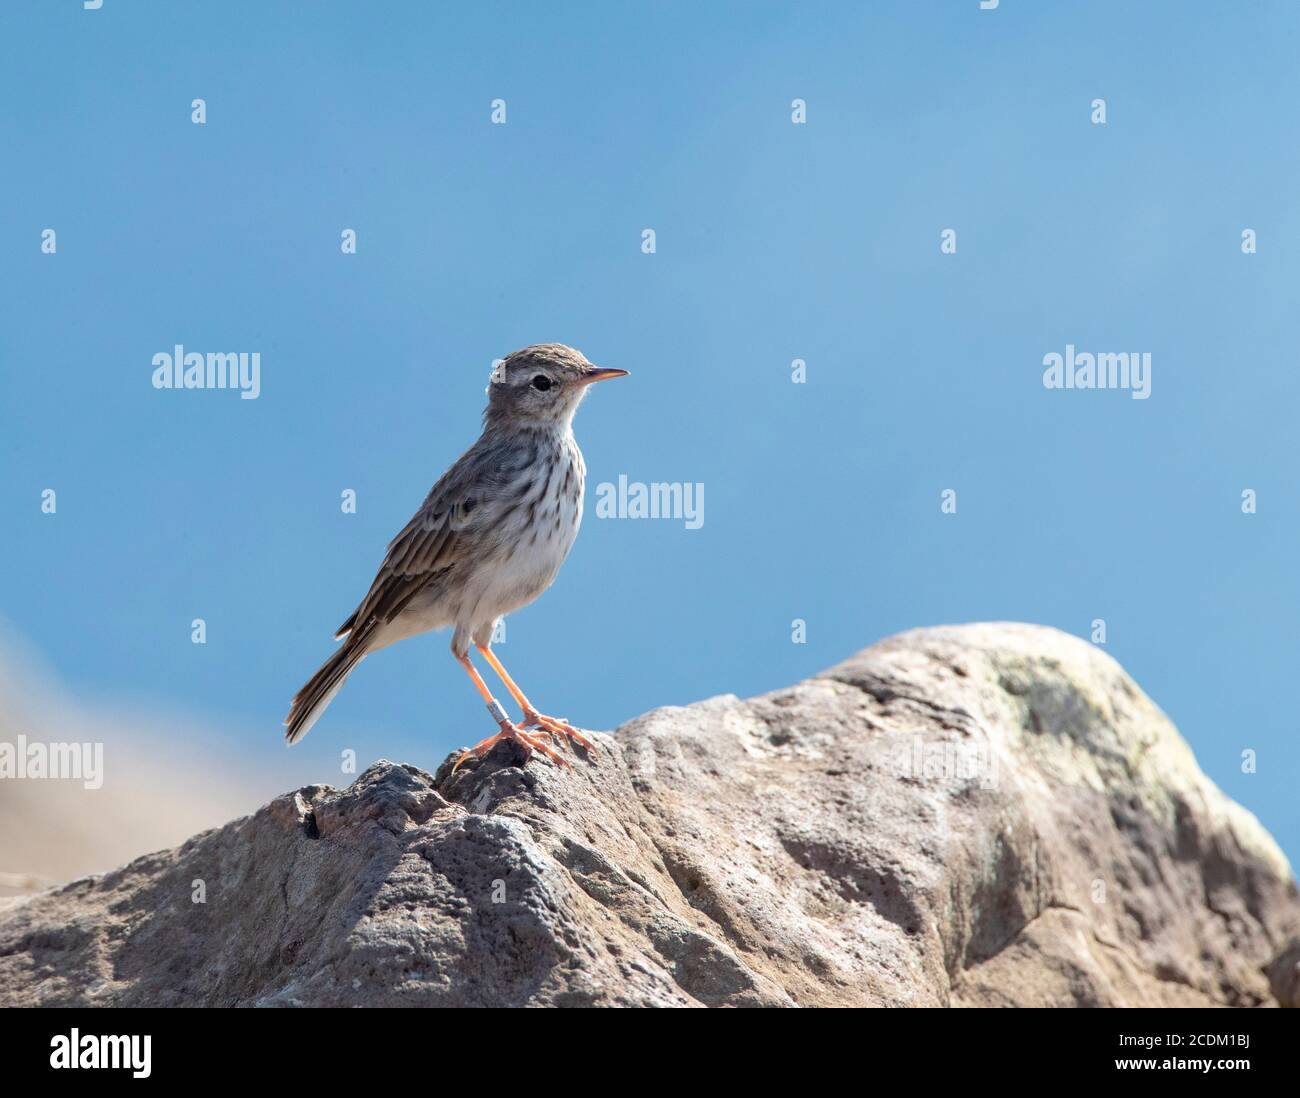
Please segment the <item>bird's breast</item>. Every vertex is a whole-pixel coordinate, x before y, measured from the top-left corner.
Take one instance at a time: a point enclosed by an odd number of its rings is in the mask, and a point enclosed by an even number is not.
[[[549,587],[574,544],[582,519],[586,466],[572,438],[559,440],[539,452],[506,514],[499,519],[492,538],[493,548],[477,571],[478,590],[472,601],[478,612],[490,607],[494,613],[507,613],[529,603]]]

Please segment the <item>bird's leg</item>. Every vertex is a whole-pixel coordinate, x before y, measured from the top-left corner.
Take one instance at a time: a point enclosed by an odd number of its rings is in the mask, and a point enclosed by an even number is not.
[[[495,654],[487,646],[475,645],[479,652],[495,671],[522,710],[524,718],[522,723],[526,726],[533,725],[555,736],[568,737],[582,746],[594,756],[595,745],[563,718],[548,717],[538,712],[511,677]]]
[[[482,759],[496,744],[504,739],[514,740],[522,747],[526,763],[533,751],[537,751],[561,766],[569,767],[568,761],[551,747],[538,735],[512,723],[504,709],[492,694],[466,654],[455,656],[459,663],[465,668],[485,702],[490,713],[499,726],[499,732],[464,751],[453,766],[452,774],[469,758]]]

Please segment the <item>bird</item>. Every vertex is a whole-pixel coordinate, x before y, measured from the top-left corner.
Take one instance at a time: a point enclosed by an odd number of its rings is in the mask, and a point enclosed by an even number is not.
[[[572,765],[555,748],[570,740],[594,758],[594,744],[565,719],[542,715],[518,686],[490,646],[500,618],[532,602],[551,585],[574,544],[582,519],[586,465],[571,428],[574,415],[593,383],[629,375],[626,370],[595,366],[574,347],[546,342],[515,351],[493,365],[480,437],[437,481],[415,514],[394,538],[365,597],[334,635],[340,645],[295,696],[283,724],[289,745],[306,735],[364,657],[408,637],[453,626],[450,649],[482,698],[498,732],[460,753],[452,771],[471,758],[482,759],[496,744],[509,739],[521,747],[525,765],[535,751],[562,768]],[[517,724],[493,694],[470,658],[471,646],[494,671],[523,713]]]

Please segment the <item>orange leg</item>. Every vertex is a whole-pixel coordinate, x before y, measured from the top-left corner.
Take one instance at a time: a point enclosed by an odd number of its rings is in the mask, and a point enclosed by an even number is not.
[[[544,716],[537,711],[511,677],[495,654],[487,646],[475,645],[479,652],[492,667],[523,711],[525,726],[534,725],[554,736],[566,737],[581,745],[594,756],[596,746],[563,718],[555,718]]]
[[[561,766],[570,767],[568,761],[551,747],[538,735],[512,723],[500,703],[495,699],[467,655],[456,657],[459,663],[465,668],[485,702],[490,713],[499,725],[500,731],[471,748],[464,751],[453,766],[452,774],[469,758],[481,759],[498,743],[505,739],[515,740],[523,749],[526,763],[533,751],[537,751]]]

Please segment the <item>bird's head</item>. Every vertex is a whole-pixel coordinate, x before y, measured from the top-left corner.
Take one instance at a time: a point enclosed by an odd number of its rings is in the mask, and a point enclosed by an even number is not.
[[[501,425],[567,425],[592,383],[626,375],[628,371],[596,367],[581,352],[561,344],[538,344],[511,353],[494,368],[487,391],[489,400],[485,415],[486,423]]]

